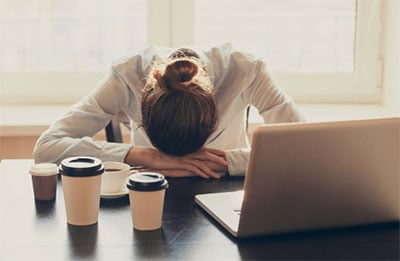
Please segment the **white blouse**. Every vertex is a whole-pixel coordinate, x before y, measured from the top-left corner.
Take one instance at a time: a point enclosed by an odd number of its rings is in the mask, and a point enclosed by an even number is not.
[[[53,162],[58,164],[66,157],[81,155],[97,157],[104,161],[116,161],[123,162],[130,148],[136,145],[153,147],[143,129],[139,127],[141,122],[141,97],[146,78],[153,64],[166,58],[175,50],[171,48],[149,47],[130,54],[114,63],[109,74],[92,92],[70,108],[65,115],[51,125],[39,138],[34,149],[34,158],[36,162]],[[200,56],[205,65],[215,89],[219,115],[219,124],[216,131],[210,136],[205,146],[225,150],[230,175],[245,175],[249,153],[249,144],[246,133],[246,108],[250,105],[256,107],[266,123],[290,122],[303,121],[304,117],[290,97],[284,94],[269,71],[265,63],[249,54],[234,49],[231,44],[226,44],[203,51],[193,48]],[[105,126],[119,111],[124,113],[130,118],[131,134],[131,144],[112,143],[103,141],[95,141],[91,138]]]

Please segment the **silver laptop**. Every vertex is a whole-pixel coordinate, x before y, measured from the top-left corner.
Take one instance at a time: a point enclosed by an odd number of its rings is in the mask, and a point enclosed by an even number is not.
[[[235,237],[243,237],[347,226],[396,221],[400,220],[400,152],[400,118],[377,119],[315,123],[298,123],[261,126],[255,130],[243,191],[202,194],[195,196],[195,202],[214,218]]]

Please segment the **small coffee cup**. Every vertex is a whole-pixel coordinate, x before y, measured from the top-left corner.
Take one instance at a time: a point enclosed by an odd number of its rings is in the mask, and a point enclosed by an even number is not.
[[[61,163],[60,170],[64,194],[65,205],[67,217],[67,222],[72,225],[82,226],[96,224],[98,221],[98,216],[100,204],[100,199],[101,177],[104,171],[104,167],[100,159],[92,157],[72,157],[64,159]]]
[[[30,166],[30,173],[32,178],[32,182],[35,200],[44,201],[49,201],[55,199],[56,195],[57,186],[58,166],[52,163],[41,163]]]
[[[126,190],[126,181],[130,173],[130,165],[120,162],[103,162],[104,168],[104,172],[102,176],[101,190],[101,194],[107,195],[117,193]]]
[[[162,174],[151,172],[141,172],[130,175],[127,181],[127,187],[129,190],[129,195],[131,210],[133,227],[134,229],[143,231],[156,230],[161,228],[163,209],[164,204],[165,192],[168,186],[168,182]]]

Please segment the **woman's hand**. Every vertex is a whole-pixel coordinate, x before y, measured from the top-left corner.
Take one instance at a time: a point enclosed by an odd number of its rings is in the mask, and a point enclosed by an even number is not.
[[[133,166],[140,166],[146,169],[160,172],[167,176],[178,177],[197,175],[204,178],[218,178],[221,176],[217,172],[223,172],[227,171],[227,163],[225,159],[225,152],[221,150],[207,148],[203,148],[193,153],[183,156],[174,156],[168,155],[154,148],[142,147],[133,147],[127,155],[125,162]]]

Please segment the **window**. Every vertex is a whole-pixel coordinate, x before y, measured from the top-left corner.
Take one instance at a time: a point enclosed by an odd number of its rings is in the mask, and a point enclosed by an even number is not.
[[[125,53],[137,48],[143,48],[147,43],[147,0],[22,0],[16,1],[0,0],[0,79],[2,104],[47,103],[69,103],[80,98],[92,89],[103,76],[115,59]]]
[[[129,51],[150,44],[169,46],[198,45],[207,47],[229,41],[239,48],[253,53],[266,61],[281,85],[296,101],[317,102],[379,102],[381,97],[379,47],[380,31],[380,0],[177,0],[26,0],[14,1],[0,0],[0,51],[1,55],[0,66],[1,104],[68,103],[77,100],[90,91],[105,74],[113,60]]]
[[[228,39],[245,50],[250,50],[258,56],[265,58],[273,70],[278,71],[309,73],[320,72],[351,72],[353,68],[353,53],[355,26],[356,0],[328,1],[298,1],[278,1],[254,0],[240,1],[231,6],[224,16],[219,15],[233,0],[213,1],[195,0],[195,19],[194,42],[205,45],[216,44]]]
[[[358,0],[256,0],[238,1],[226,0],[214,1],[194,0],[194,43],[208,46],[228,39],[243,50],[249,50],[265,60],[278,79],[283,88],[298,101],[326,102],[349,102],[353,101],[372,102],[378,102],[380,98],[379,80],[377,73],[379,68],[378,53],[380,1]]]
[[[1,16],[3,31],[0,49],[3,53],[0,62],[0,68],[4,71],[28,71],[49,72],[72,71],[103,71],[110,66],[110,62],[123,52],[127,52],[134,48],[142,48],[146,43],[146,1],[117,0],[64,0],[10,1],[2,0]]]

